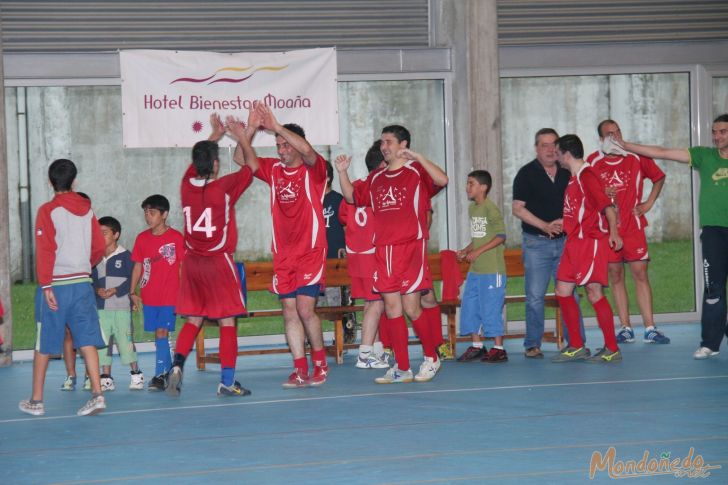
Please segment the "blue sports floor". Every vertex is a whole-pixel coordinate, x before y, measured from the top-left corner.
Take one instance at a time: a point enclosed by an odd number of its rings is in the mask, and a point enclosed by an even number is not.
[[[238,358],[237,378],[254,392],[247,398],[217,398],[215,391],[219,376],[216,365],[200,373],[188,362],[181,398],[173,399],[162,393],[128,390],[128,371],[115,361],[116,391],[107,393],[108,410],[96,417],[76,417],[75,412],[89,395],[83,391],[65,392],[58,390],[64,377],[63,363],[54,360],[48,372],[44,417],[30,417],[17,411],[18,400],[30,396],[31,363],[21,363],[0,370],[0,483],[286,483],[409,484],[430,483],[560,484],[613,482],[606,470],[597,471],[593,481],[589,479],[591,455],[615,447],[614,471],[623,483],[728,483],[728,350],[707,361],[693,361],[692,354],[699,341],[699,324],[662,326],[674,342],[663,347],[639,342],[623,345],[624,362],[611,366],[549,363],[548,358],[556,352],[552,344],[545,344],[546,360],[525,360],[518,340],[506,341],[510,362],[496,365],[447,362],[434,382],[376,386],[372,379],[383,371],[355,369],[355,351],[349,352],[345,366],[333,366],[329,381],[321,388],[283,390],[280,385],[290,371],[290,356],[274,355]],[[640,461],[647,452],[650,459],[674,460],[680,470],[709,477],[692,479],[671,474],[630,476],[620,465]],[[141,354],[140,364],[148,379],[153,367],[152,354]],[[602,341],[598,330],[587,331],[592,348]],[[414,368],[420,364],[420,353],[411,346]]]

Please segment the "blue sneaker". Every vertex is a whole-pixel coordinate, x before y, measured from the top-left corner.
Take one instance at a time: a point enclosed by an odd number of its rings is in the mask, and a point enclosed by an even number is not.
[[[661,332],[655,328],[651,330],[646,330],[644,334],[644,343],[669,344],[671,340]]]
[[[633,329],[629,327],[622,326],[616,336],[617,343],[632,343],[635,339],[635,335]]]

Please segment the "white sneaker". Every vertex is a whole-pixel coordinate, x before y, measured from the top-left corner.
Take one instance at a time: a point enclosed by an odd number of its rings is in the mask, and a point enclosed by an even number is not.
[[[98,395],[100,396],[93,397],[81,408],[78,410],[77,415],[81,416],[94,415],[99,413],[106,409],[105,399],[102,395]]]
[[[694,359],[699,360],[703,360],[708,358],[719,354],[719,351],[713,351],[707,347],[700,347],[693,355]]]
[[[404,371],[400,371],[396,364],[386,372],[384,376],[375,379],[375,383],[380,384],[405,383],[409,383],[413,381],[413,374],[411,369]]]
[[[359,353],[355,367],[363,369],[385,369],[389,368],[388,363],[374,355],[375,354],[371,353],[364,357]]]
[[[106,391],[111,391],[115,390],[115,386],[114,382],[113,377],[104,377],[100,379],[101,390],[105,392]]]
[[[129,387],[130,390],[144,390],[144,377],[142,372],[135,374],[131,374],[131,379]]]
[[[440,358],[436,362],[430,357],[425,357],[425,359],[422,363],[417,374],[413,379],[417,382],[426,382],[432,380],[440,369],[441,365]]]

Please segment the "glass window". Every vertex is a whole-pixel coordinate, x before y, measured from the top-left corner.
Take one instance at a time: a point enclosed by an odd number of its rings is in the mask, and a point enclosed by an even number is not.
[[[713,77],[713,118],[723,114],[728,113],[728,77]]]
[[[47,166],[56,158],[71,158],[79,168],[75,189],[89,194],[97,217],[108,215],[116,217],[122,224],[121,245],[131,250],[137,234],[146,228],[140,204],[150,194],[163,194],[170,200],[171,208],[168,223],[179,230],[182,226],[179,193],[180,178],[190,161],[190,148],[140,149],[122,148],[121,95],[119,86],[56,86],[6,88],[6,115],[10,205],[10,234],[21,234],[21,226],[32,228],[38,207],[54,196],[47,180]],[[340,124],[340,145],[314,147],[329,161],[342,152],[353,156],[351,176],[357,178],[365,176],[364,156],[371,143],[380,136],[382,127],[388,124],[402,124],[412,132],[412,148],[445,168],[444,80],[357,81],[339,82]],[[271,225],[268,188],[256,180],[238,203],[237,218],[239,237],[236,258],[242,260],[270,259]],[[13,296],[20,299],[13,309],[20,312],[15,320],[14,348],[31,348],[34,336],[32,297],[32,285],[27,285],[26,291],[14,287]],[[434,217],[429,248],[434,251],[447,244],[446,198],[444,192],[433,200]],[[31,243],[15,236],[11,240],[11,275],[15,281],[25,276],[35,279],[35,274],[23,275],[23,255],[33,259]],[[222,153],[222,174],[237,168],[231,160],[231,153]],[[19,180],[28,180],[29,199],[19,202]],[[261,333],[283,333],[277,322],[263,329]],[[258,150],[259,156],[276,156],[273,147]],[[137,330],[135,338],[148,341],[152,335]],[[263,298],[263,308],[276,307],[276,301]],[[333,188],[339,191],[337,178]]]
[[[584,141],[586,155],[598,148],[597,124],[604,119],[613,119],[619,123],[624,139],[641,143],[674,147],[690,147],[690,120],[689,73],[648,74],[501,78],[502,138],[505,210],[509,244],[520,244],[521,231],[520,221],[512,216],[509,209],[512,201],[512,182],[519,168],[535,158],[534,137],[536,130],[545,127],[555,128],[559,134],[575,133]],[[695,310],[692,242],[693,238],[691,172],[685,165],[672,162],[657,161],[667,175],[666,184],[656,204],[648,214],[649,225],[646,230],[650,248],[650,270],[656,313],[691,311]],[[633,292],[629,300],[632,314],[639,314]],[[649,194],[651,183],[646,181],[644,193]],[[633,291],[631,278],[627,276],[628,288]]]

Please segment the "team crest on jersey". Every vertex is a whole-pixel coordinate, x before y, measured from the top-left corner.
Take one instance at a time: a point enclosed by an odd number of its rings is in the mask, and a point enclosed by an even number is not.
[[[171,265],[175,263],[176,259],[176,245],[173,243],[167,243],[169,244],[162,245],[159,249],[159,253],[167,262],[167,263]]]
[[[300,191],[300,185],[296,181],[286,180],[279,180],[276,185],[276,197],[279,202],[284,203],[293,203],[298,199],[298,195]]]
[[[723,181],[722,185],[725,185],[726,181],[728,178],[728,167],[722,167],[715,171],[711,177],[714,182],[716,182],[717,186],[719,181]]]
[[[607,187],[612,187],[619,191],[625,190],[629,183],[630,179],[630,175],[628,171],[615,170],[612,172],[603,172],[600,174],[603,181]]]
[[[398,187],[391,185],[389,186],[383,186],[377,187],[374,197],[375,206],[377,211],[396,210],[401,208],[406,197],[406,187]]]

